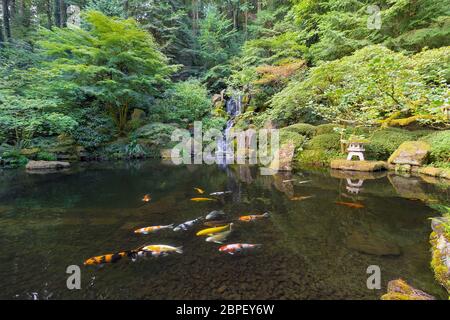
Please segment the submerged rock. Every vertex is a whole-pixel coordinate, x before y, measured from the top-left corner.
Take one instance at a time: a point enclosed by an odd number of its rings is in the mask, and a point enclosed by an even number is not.
[[[383,295],[380,300],[434,300],[436,298],[422,291],[411,286],[405,281],[401,279],[396,279],[398,280],[393,280],[388,283],[388,290],[387,294]]]
[[[399,247],[395,244],[389,242],[381,238],[379,238],[373,235],[366,235],[361,233],[353,232],[347,239],[347,247],[354,250],[358,251],[362,253],[381,256],[397,256],[401,255],[401,251]]]
[[[423,141],[408,141],[401,144],[399,148],[391,155],[388,161],[390,164],[403,165],[420,166],[424,164],[426,160],[431,148],[429,144]]]
[[[39,170],[55,170],[68,168],[70,167],[70,163],[66,162],[54,161],[29,161],[27,165],[26,164],[26,169],[30,171]]]
[[[354,161],[342,159],[336,159],[331,161],[331,168],[337,170],[357,171],[370,172],[385,170],[387,169],[387,164],[382,161]]]

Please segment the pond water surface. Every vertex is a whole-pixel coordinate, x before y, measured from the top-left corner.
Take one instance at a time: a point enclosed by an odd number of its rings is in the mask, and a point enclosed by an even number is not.
[[[438,203],[449,199],[448,188],[425,183],[419,178],[406,178],[387,174],[351,176],[338,172],[304,171],[295,174],[261,175],[258,168],[246,166],[209,166],[205,165],[177,166],[154,161],[125,163],[94,163],[75,166],[67,171],[48,174],[31,174],[21,170],[0,170],[0,298],[5,299],[378,299],[385,292],[388,281],[401,277],[414,286],[440,298],[446,298],[445,292],[434,279],[430,266],[430,218],[438,214],[425,203]],[[262,244],[261,248],[248,254],[232,256],[218,251],[219,244],[206,242],[204,237],[196,237],[196,232],[205,227],[199,224],[187,232],[162,231],[149,235],[136,235],[133,231],[138,228],[155,225],[178,224],[207,214],[213,210],[224,210],[232,220],[242,215],[270,212],[271,218],[249,223],[237,222],[227,243],[245,243]],[[138,247],[144,244],[165,244],[183,247],[185,253],[156,258],[143,259],[133,262],[127,259],[101,267],[84,267],[83,262],[90,257]],[[66,286],[66,267],[78,264],[81,268],[81,290],[68,290]],[[381,268],[381,290],[367,289],[367,269],[372,264]],[[218,201],[197,203],[189,200],[199,196],[194,187],[203,188],[207,193],[231,190],[231,194],[217,197]],[[335,203],[347,202],[363,204],[361,209]],[[151,202],[144,205],[141,199],[146,193],[152,196]],[[295,200],[305,196],[314,196],[303,200]]]

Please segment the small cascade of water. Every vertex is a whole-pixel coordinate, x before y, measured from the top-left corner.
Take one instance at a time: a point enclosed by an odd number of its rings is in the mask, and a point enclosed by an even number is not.
[[[232,143],[232,139],[229,139],[230,133],[235,124],[235,117],[242,113],[242,95],[238,95],[229,99],[226,104],[226,108],[227,112],[230,116],[230,120],[227,122],[225,130],[224,130],[222,138],[217,140],[217,152],[216,154],[218,159],[226,159],[234,157]]]

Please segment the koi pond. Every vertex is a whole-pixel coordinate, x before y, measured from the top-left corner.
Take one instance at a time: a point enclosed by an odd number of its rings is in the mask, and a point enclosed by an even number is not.
[[[176,166],[158,161],[119,163],[91,163],[77,165],[66,171],[44,174],[13,170],[0,171],[0,298],[5,299],[379,299],[390,280],[401,278],[413,286],[441,299],[448,296],[435,280],[430,267],[430,218],[439,215],[428,204],[449,202],[449,186],[428,183],[419,177],[404,177],[386,173],[362,174],[311,170],[267,176],[261,175],[258,167],[202,165]],[[162,229],[146,234],[133,232],[138,229],[153,226],[178,225],[207,215],[216,209],[227,214],[218,218],[233,222],[232,231],[222,244],[205,241],[208,236],[196,236],[198,232],[206,228],[204,219],[194,223],[185,230]],[[88,258],[139,248],[144,245],[168,245],[183,249],[166,255],[154,255],[132,261],[128,256],[112,264],[83,266]],[[66,270],[69,265],[81,266],[81,290],[69,290],[66,283],[68,276]],[[367,289],[368,266],[379,266],[381,271],[381,289]],[[242,253],[218,249],[227,244],[261,244]],[[238,217],[271,213],[254,220]],[[209,198],[213,201],[192,201],[191,198]],[[210,196],[211,192],[232,192]]]

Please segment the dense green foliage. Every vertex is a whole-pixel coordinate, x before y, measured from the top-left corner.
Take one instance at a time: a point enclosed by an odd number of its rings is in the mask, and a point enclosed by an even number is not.
[[[364,0],[162,0],[54,0],[4,0],[2,4],[0,36],[0,143],[3,162],[24,164],[23,149],[29,159],[82,158],[88,153],[94,158],[139,158],[156,154],[157,150],[170,145],[170,135],[174,128],[191,128],[194,121],[203,121],[204,127],[223,129],[229,117],[225,111],[226,100],[240,94],[244,110],[235,120],[236,130],[270,125],[282,128],[283,139],[296,140],[299,162],[324,164],[333,157],[339,157],[342,149],[341,139],[355,133],[369,139],[368,154],[371,159],[385,159],[404,141],[422,139],[429,141],[433,147],[430,161],[440,165],[448,160],[448,131],[429,134],[430,129],[449,129],[448,115],[443,114],[449,103],[450,59],[450,8],[444,1],[422,0],[382,1]],[[211,97],[220,93],[221,98],[211,103]]]

